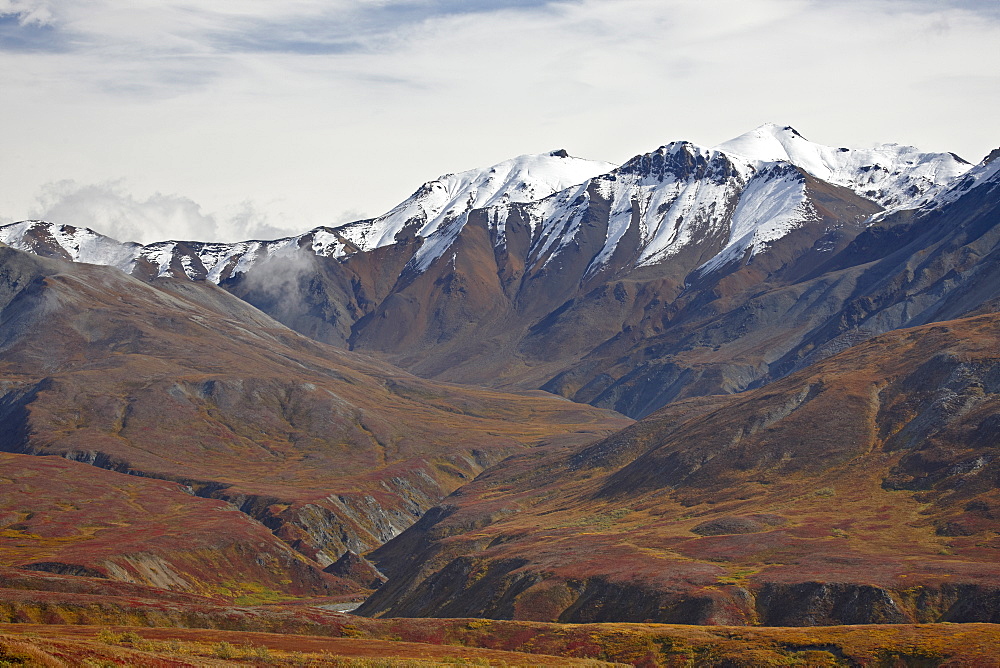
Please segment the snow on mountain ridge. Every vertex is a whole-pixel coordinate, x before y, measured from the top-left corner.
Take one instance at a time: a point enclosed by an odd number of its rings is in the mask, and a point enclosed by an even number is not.
[[[557,256],[560,249],[574,243],[582,219],[594,196],[608,201],[609,211],[605,244],[590,262],[585,275],[594,275],[612,260],[630,227],[637,226],[638,247],[632,251],[631,265],[637,267],[657,265],[680,253],[686,246],[704,239],[715,239],[723,245],[725,259],[740,256],[747,248],[756,253],[813,215],[806,202],[803,178],[796,168],[785,162],[756,164],[740,156],[682,141],[665,145],[649,153],[637,156],[619,168],[566,191],[524,206],[535,240],[528,256],[529,266],[545,266]],[[509,207],[491,207],[488,217],[501,238]]]
[[[744,157],[756,166],[770,162],[784,161],[801,168],[813,176],[833,184],[847,187],[891,210],[916,207],[943,191],[957,178],[973,166],[951,153],[925,153],[913,147],[894,144],[881,144],[871,148],[836,148],[811,142],[790,126],[767,123],[713,148],[728,154]]]
[[[804,181],[798,169],[827,182],[850,189],[890,211],[915,207],[932,200],[972,166],[950,153],[923,153],[912,147],[885,144],[869,149],[834,148],[809,142],[792,127],[767,124],[710,149],[685,141],[669,143],[650,153],[634,157],[619,168],[576,188],[526,206],[532,226],[543,229],[532,257],[550,262],[558,249],[571,243],[579,230],[580,210],[590,204],[590,184],[598,195],[611,202],[606,243],[590,264],[586,274],[592,275],[611,260],[631,225],[638,224],[639,252],[632,262],[635,267],[651,266],[668,260],[692,242],[713,237],[724,238],[722,251],[699,269],[709,271],[750,252],[751,256],[816,216],[808,200]],[[494,207],[488,218],[501,233],[507,213],[502,207]]]
[[[42,244],[52,246],[46,252],[78,261],[112,265],[130,273],[186,277],[218,283],[250,269],[260,258],[307,249],[317,256],[340,258],[419,236],[421,240],[408,265],[409,271],[424,272],[450,248],[476,208],[484,211],[498,248],[506,245],[506,221],[514,206],[520,208],[532,231],[527,266],[546,265],[577,238],[586,210],[596,197],[608,201],[607,233],[603,248],[591,259],[586,275],[593,275],[612,260],[633,224],[639,244],[619,259],[633,267],[651,266],[669,260],[690,244],[704,240],[721,245],[720,254],[703,265],[702,270],[718,267],[748,251],[753,255],[813,216],[799,169],[825,181],[849,188],[891,210],[930,203],[972,167],[952,154],[922,153],[913,148],[887,144],[868,149],[831,148],[810,142],[791,127],[766,124],[710,149],[680,140],[635,157],[620,166],[570,157],[565,151],[520,156],[489,167],[445,175],[424,184],[412,195],[384,215],[275,240],[220,243],[166,241],[148,245],[124,244],[86,229],[28,221],[0,228],[0,239],[19,249],[35,252]],[[967,176],[962,181],[974,185],[980,177]]]
[[[411,268],[422,272],[449,247],[466,223],[470,211],[498,205],[535,201],[566,189],[613,168],[613,164],[574,158],[561,150],[543,154],[522,155],[486,168],[445,175],[425,184],[412,196],[389,212],[371,221],[372,228],[380,230],[368,236],[376,239],[374,243],[358,244],[362,250],[368,250],[394,242],[398,235],[408,228],[425,240],[411,262]]]
[[[15,249],[42,255],[54,255],[77,262],[114,266],[128,273],[143,247],[139,244],[132,242],[120,242],[86,228],[80,228],[69,225],[58,225],[38,220],[26,220],[0,227],[0,240]]]

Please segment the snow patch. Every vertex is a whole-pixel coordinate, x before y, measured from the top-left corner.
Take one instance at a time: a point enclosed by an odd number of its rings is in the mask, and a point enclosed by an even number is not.
[[[971,191],[984,185],[989,184],[995,187],[1000,185],[1000,149],[997,149],[982,162],[971,169],[960,179],[955,182],[945,193],[926,204],[925,208],[934,209],[955,201]]]
[[[870,148],[835,148],[810,142],[790,126],[767,124],[716,146],[716,150],[747,159],[757,166],[771,162],[787,162],[801,168],[813,176],[833,184],[850,188],[863,197],[870,199],[891,210],[916,208],[944,191],[952,182],[970,169],[971,165],[950,153],[925,153],[913,147],[894,144],[883,144]]]
[[[741,195],[731,219],[729,239],[725,247],[714,257],[697,270],[703,274],[745,257],[747,251],[751,257],[765,250],[768,244],[781,238],[811,219],[816,219],[817,215],[809,203],[805,191],[805,181],[796,170],[775,165],[771,170],[762,172],[749,183]]]

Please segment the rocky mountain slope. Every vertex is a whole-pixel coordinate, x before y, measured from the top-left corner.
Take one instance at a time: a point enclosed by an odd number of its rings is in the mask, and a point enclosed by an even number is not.
[[[154,286],[111,268],[46,259],[0,247],[0,449],[19,456],[4,459],[4,547],[22,565],[53,570],[75,569],[155,585],[202,591],[239,571],[251,574],[264,566],[275,571],[264,582],[286,591],[325,590],[323,569],[349,550],[363,553],[399,533],[450,491],[499,460],[526,447],[549,441],[591,441],[629,422],[618,415],[538,393],[510,394],[423,381],[385,363],[308,340],[210,283],[161,278]],[[57,455],[63,464],[26,463],[24,455]],[[38,467],[58,472],[61,482],[47,480]],[[163,497],[163,512],[149,505]],[[90,498],[108,499],[95,507]]]
[[[546,447],[518,455],[486,471],[370,557],[391,578],[359,611],[393,616],[489,617],[571,622],[642,621],[708,624],[759,624],[768,626],[958,621],[1000,622],[1000,573],[996,558],[1000,520],[996,448],[1000,407],[1000,315],[990,314],[883,334],[760,389],[735,395],[695,398],[675,403],[591,447]]]
[[[996,264],[1000,241],[1000,185],[995,162],[988,158],[946,191],[916,210],[895,212],[855,231],[843,245],[828,249],[795,247],[791,236],[776,242],[760,260],[693,279],[673,300],[635,314],[620,333],[601,343],[583,360],[542,386],[546,389],[597,405],[613,406],[629,415],[642,415],[675,399],[757,387],[874,335],[894,329],[994,310],[1000,282]]]
[[[521,157],[487,169],[446,176],[428,183],[385,216],[276,241],[221,244],[170,242],[144,247],[114,242],[86,230],[31,221],[0,228],[0,238],[15,247],[45,255],[112,264],[140,277],[174,276],[214,282],[300,332],[322,341],[379,354],[424,377],[514,389],[540,388],[639,417],[681,396],[737,391],[778,376],[795,366],[777,359],[805,343],[784,331],[757,332],[753,345],[738,324],[746,304],[762,293],[812,289],[802,281],[842,252],[874,220],[888,221],[892,212],[935,203],[971,166],[951,154],[929,154],[893,144],[869,149],[832,148],[809,142],[791,127],[766,125],[712,149],[677,141],[615,167],[568,157],[565,152]],[[805,338],[843,307],[850,295],[836,289],[794,329]],[[712,341],[691,338],[707,330]],[[788,301],[778,296],[777,317]]]
[[[436,179],[384,216],[270,242],[123,244],[70,224],[28,221],[0,228],[0,338],[0,553],[5,563],[66,578],[98,578],[210,597],[357,596],[389,578],[361,608],[369,615],[494,617],[571,622],[614,621],[791,625],[1000,620],[996,438],[1000,408],[1000,150],[975,167],[950,154],[925,154],[909,147],[835,148],[810,143],[790,127],[767,125],[711,149],[678,141],[614,167],[553,152]]]

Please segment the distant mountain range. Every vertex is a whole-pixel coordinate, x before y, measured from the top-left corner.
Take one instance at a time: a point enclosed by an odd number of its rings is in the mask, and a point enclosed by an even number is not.
[[[422,377],[512,389],[542,389],[639,418],[680,397],[744,390],[785,374],[829,350],[891,328],[926,321],[923,306],[868,318],[840,332],[835,325],[857,301],[859,262],[855,237],[870,245],[878,231],[894,226],[913,209],[933,217],[970,184],[990,179],[991,165],[973,166],[950,153],[930,154],[892,143],[869,149],[832,148],[810,142],[792,128],[768,124],[711,149],[674,141],[619,167],[570,157],[563,151],[516,158],[489,168],[448,175],[424,184],[408,199],[383,216],[278,240],[225,244],[172,241],[146,245],[122,243],[68,224],[27,221],[0,228],[0,241],[39,255],[114,266],[145,280],[170,277],[214,282],[299,332],[332,345],[377,353]]]
[[[386,215],[274,241],[122,243],[66,221],[26,221],[0,227],[0,421],[0,526],[3,563],[71,578],[102,578],[214,597],[262,588],[282,595],[359,597],[388,578],[360,609],[369,615],[502,617],[551,621],[638,621],[788,625],[944,621],[999,621],[1000,459],[1000,148],[975,166],[955,156],[889,144],[863,150],[816,145],[788,126],[766,125],[711,149],[675,141],[617,167],[556,151],[431,180]]]

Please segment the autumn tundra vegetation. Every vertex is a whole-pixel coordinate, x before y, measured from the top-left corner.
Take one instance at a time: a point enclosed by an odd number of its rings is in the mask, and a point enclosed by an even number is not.
[[[677,141],[616,167],[590,163],[588,180],[567,187],[561,168],[581,166],[560,150],[430,182],[385,216],[271,242],[127,244],[66,224],[29,220],[0,228],[0,424],[0,666],[217,665],[388,666],[472,665],[795,666],[1000,666],[1000,178],[998,153],[977,164],[894,145],[872,153],[813,145],[789,127],[765,126],[712,150]]]

